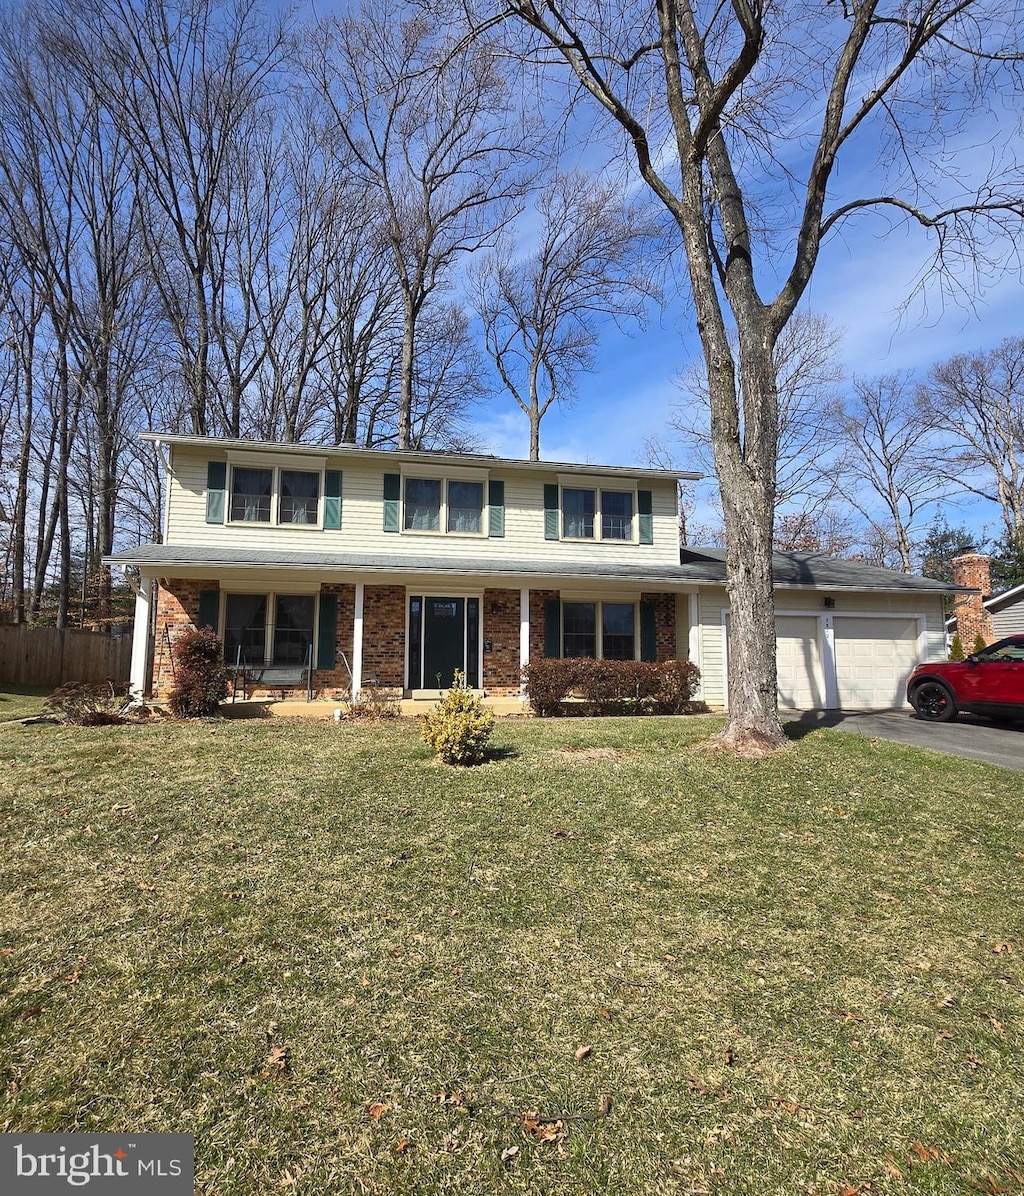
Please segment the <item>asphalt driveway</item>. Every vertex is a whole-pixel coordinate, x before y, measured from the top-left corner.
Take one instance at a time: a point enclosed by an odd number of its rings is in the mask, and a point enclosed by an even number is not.
[[[974,759],[1024,772],[1024,721],[999,723],[963,713],[952,723],[931,723],[916,719],[911,709],[902,710],[877,712],[822,710],[809,711],[789,717],[785,721],[810,728],[828,727],[948,753],[965,758]]]

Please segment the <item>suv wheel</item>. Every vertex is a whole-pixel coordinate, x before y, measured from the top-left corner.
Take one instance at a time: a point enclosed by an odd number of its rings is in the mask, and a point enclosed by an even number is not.
[[[924,681],[913,690],[910,697],[911,703],[918,717],[928,721],[944,722],[953,720],[957,713],[957,707],[952,693],[947,686],[937,680]]]

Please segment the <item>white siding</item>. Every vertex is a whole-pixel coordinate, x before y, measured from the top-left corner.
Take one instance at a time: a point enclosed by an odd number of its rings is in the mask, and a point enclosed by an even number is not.
[[[241,524],[206,524],[207,457],[183,446],[173,446],[173,473],[169,494],[167,543],[174,545],[233,547],[288,551],[382,553],[398,556],[451,556],[455,562],[460,558],[519,559],[593,564],[602,562],[644,565],[678,564],[678,532],[675,483],[641,478],[636,487],[653,491],[654,544],[648,545],[596,541],[581,543],[544,540],[544,482],[553,483],[558,474],[511,472],[496,462],[488,477],[505,482],[505,537],[383,533],[383,466],[328,455],[328,468],[342,470],[342,526],[340,530]],[[580,484],[587,485],[585,474]]]

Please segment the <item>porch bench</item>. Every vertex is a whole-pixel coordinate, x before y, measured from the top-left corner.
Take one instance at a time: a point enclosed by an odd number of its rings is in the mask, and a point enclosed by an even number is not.
[[[256,665],[239,662],[230,667],[233,675],[232,694],[232,703],[240,690],[244,699],[250,687],[261,686],[269,690],[283,691],[301,686],[305,689],[307,701],[311,699],[312,679],[310,662],[307,654],[307,660],[301,664],[275,665]]]

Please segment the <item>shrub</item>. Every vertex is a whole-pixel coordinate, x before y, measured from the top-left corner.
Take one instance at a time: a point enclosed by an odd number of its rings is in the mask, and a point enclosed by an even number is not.
[[[219,705],[230,693],[231,670],[223,663],[221,640],[209,628],[190,628],[181,633],[172,646],[175,681],[167,702],[173,715],[182,718],[211,716],[218,712]]]
[[[979,631],[975,637],[974,643],[972,649],[972,654],[978,653],[984,650],[987,645],[987,641]]]
[[[527,697],[534,713],[544,717],[563,713],[562,702],[571,695],[585,702],[579,713],[613,714],[648,713],[678,714],[685,710],[692,698],[699,680],[699,670],[689,661],[648,662],[600,660],[587,658],[553,659],[541,658],[529,663],[523,671]]]
[[[477,764],[483,759],[487,742],[493,729],[495,721],[493,712],[484,708],[480,697],[466,688],[464,674],[457,672],[446,696],[430,713],[423,715],[421,732],[423,740],[431,746],[444,763],[455,765]]]
[[[132,702],[128,683],[116,683],[108,681],[104,683],[71,683],[61,686],[48,697],[44,704],[48,711],[61,721],[71,724],[85,726],[115,725],[125,722],[125,714]]]
[[[345,718],[355,721],[384,721],[397,718],[400,713],[400,701],[386,692],[367,685],[362,689],[357,700],[348,702],[345,709]]]
[[[959,632],[954,634],[950,647],[948,659],[951,661],[963,661],[966,655]]]

